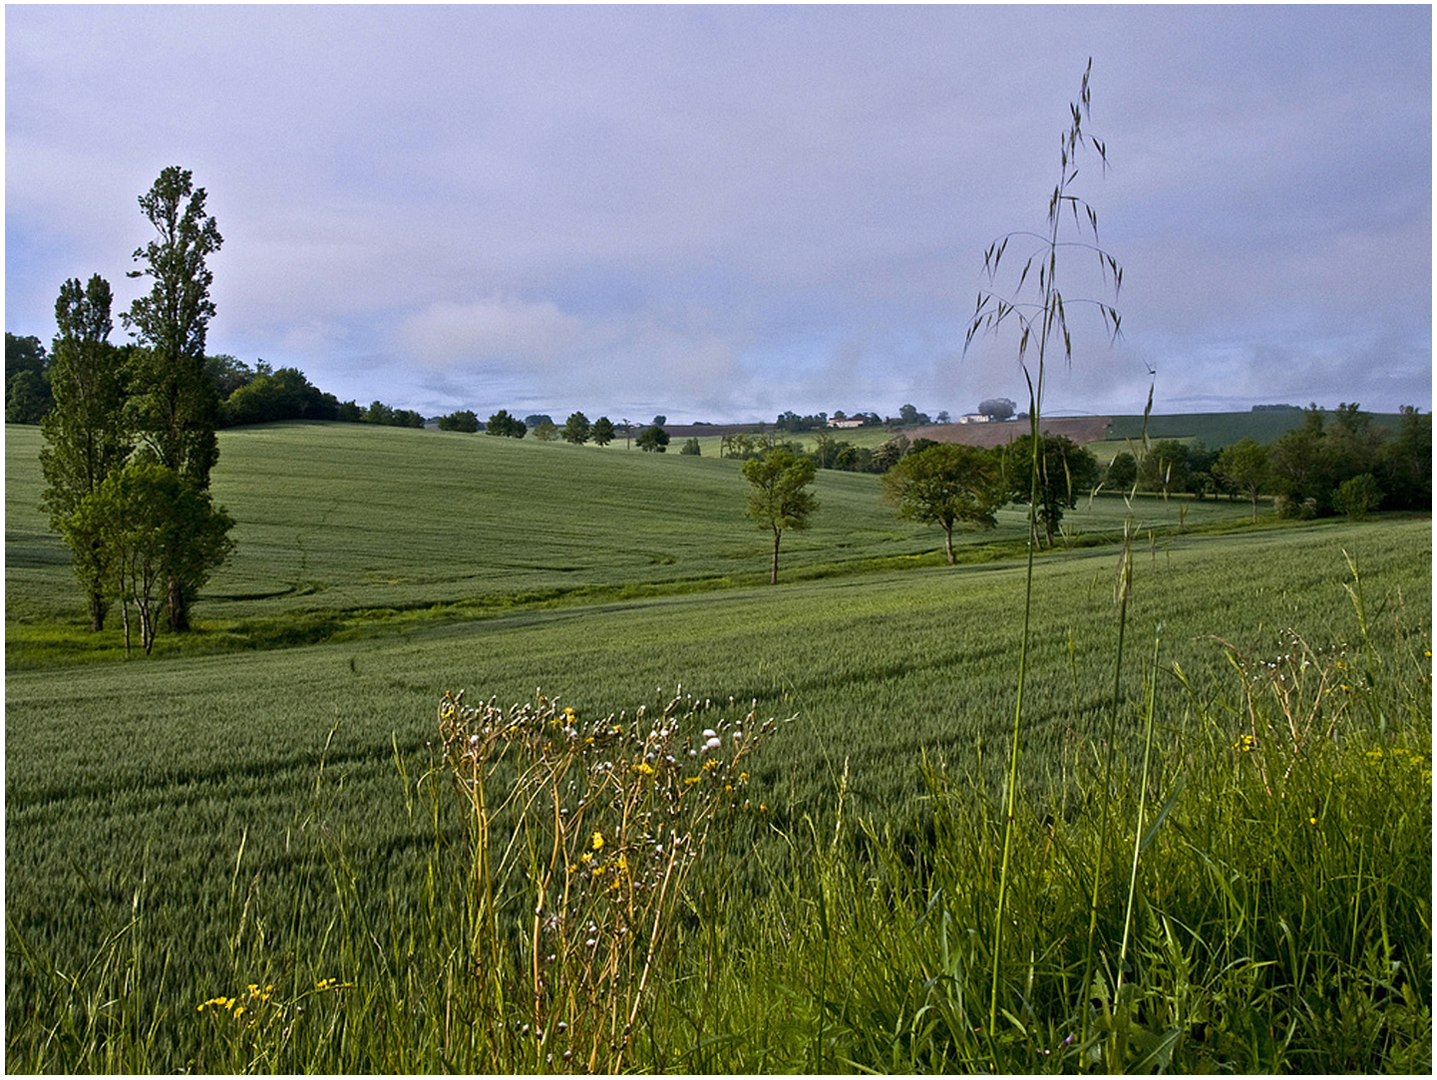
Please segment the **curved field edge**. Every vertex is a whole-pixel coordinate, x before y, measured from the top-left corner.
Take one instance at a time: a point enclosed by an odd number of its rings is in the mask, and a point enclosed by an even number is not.
[[[293,423],[224,431],[212,490],[236,519],[236,551],[205,587],[193,612],[197,633],[157,639],[159,653],[192,655],[252,648],[275,648],[394,632],[417,622],[461,621],[515,610],[747,587],[764,581],[771,541],[742,515],[747,486],[735,461],[354,425]],[[6,591],[7,665],[10,669],[121,658],[124,649],[118,609],[102,634],[91,634],[65,549],[39,510],[38,432],[11,424],[6,437]],[[784,535],[780,571],[783,582],[941,565],[942,531],[899,520],[881,500],[878,477],[824,471],[814,486],[821,504],[811,529]],[[1242,503],[1144,500],[1136,503],[1140,524],[1156,536],[1246,527]],[[959,561],[970,565],[1021,556],[1026,538],[1025,511],[1018,506],[1000,512],[998,528],[957,537]],[[1099,497],[1068,513],[1064,543],[1071,548],[1111,542],[1120,535],[1126,507],[1119,498]]]

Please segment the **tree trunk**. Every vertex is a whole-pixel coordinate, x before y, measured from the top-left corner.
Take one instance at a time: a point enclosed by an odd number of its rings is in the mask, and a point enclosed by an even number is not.
[[[774,528],[774,542],[771,575],[771,584],[775,586],[778,582],[779,550],[781,535],[781,531]]]
[[[98,581],[94,581],[89,590],[89,603],[92,632],[99,632],[103,630],[109,602],[105,599],[102,585]]]
[[[955,557],[952,540],[952,524],[950,523],[945,526],[945,536],[947,561],[950,566],[955,563]]]
[[[188,617],[188,599],[185,595],[183,582],[177,579],[171,579],[168,585],[168,628],[174,632],[187,632],[190,628]]]

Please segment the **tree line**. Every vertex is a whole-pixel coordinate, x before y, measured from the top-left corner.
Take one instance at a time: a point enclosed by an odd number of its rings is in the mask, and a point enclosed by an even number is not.
[[[1078,499],[1098,490],[1251,498],[1255,521],[1260,498],[1271,497],[1280,516],[1306,518],[1341,513],[1358,520],[1378,508],[1431,512],[1431,416],[1403,406],[1396,434],[1390,435],[1356,405],[1342,404],[1331,418],[1315,405],[1305,410],[1304,423],[1265,447],[1249,437],[1218,451],[1169,439],[1117,455],[1105,469],[1091,452],[1065,436],[1039,435],[1037,485],[1032,485],[1033,437],[1030,433],[994,449],[897,436],[872,452],[867,471],[883,472],[884,497],[902,517],[942,527],[948,563],[954,563],[953,534],[955,527],[992,528],[1003,505],[1035,501],[1034,543],[1052,545],[1066,510],[1076,509]],[[752,484],[745,512],[774,538],[770,582],[777,583],[780,541],[784,530],[806,528],[817,504],[807,488],[820,468],[842,468],[839,443],[823,434],[813,449],[771,436],[738,435],[725,439],[725,452],[744,459],[743,474]]]
[[[1248,436],[1219,451],[1170,439],[1154,441],[1145,452],[1120,451],[1108,466],[1103,482],[1111,490],[1251,499],[1255,519],[1260,498],[1271,498],[1279,515],[1289,518],[1312,518],[1342,513],[1358,519],[1377,509],[1431,511],[1431,414],[1421,414],[1413,406],[1402,406],[1395,433],[1378,425],[1356,404],[1343,403],[1331,414],[1312,403],[1304,412],[1303,423],[1264,446]]]

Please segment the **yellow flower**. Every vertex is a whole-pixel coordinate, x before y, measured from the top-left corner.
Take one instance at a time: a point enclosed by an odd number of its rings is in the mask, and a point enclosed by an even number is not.
[[[684,781],[686,785],[693,785],[698,783],[700,778],[697,776],[692,777],[686,777]]]
[[[605,842],[601,832],[595,831],[592,836],[591,841],[592,849],[599,852],[604,846]]]
[[[633,771],[640,773],[647,776],[652,776],[655,772],[654,768],[646,762],[639,762],[633,766]]]

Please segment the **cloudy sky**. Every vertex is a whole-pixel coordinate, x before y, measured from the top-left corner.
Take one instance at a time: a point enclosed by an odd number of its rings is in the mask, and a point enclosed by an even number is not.
[[[1109,170],[1085,156],[1073,189],[1098,211],[1101,243],[1123,264],[1123,338],[1114,345],[1076,299],[1109,299],[1090,253],[1064,248],[1059,280],[1072,308],[1073,361],[1049,372],[1047,412],[1140,413],[1152,382],[1157,412],[1245,409],[1254,404],[1358,401],[1373,411],[1432,407],[1432,27],[1429,7],[919,7],[6,6],[5,17],[6,330],[50,340],[60,282],[104,274],[122,311],[136,294],[131,253],[152,236],[135,200],[169,164],[191,169],[221,230],[208,351],[300,369],[340,399],[381,400],[432,415],[460,408],[672,420],[768,420],[782,411],[970,412],[984,396],[1026,397],[1013,332],[963,344],[990,240],[1044,226],[1070,106],[1092,57],[1091,133],[1106,144]]]

